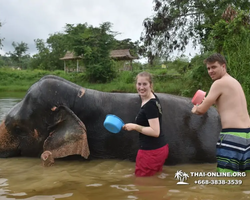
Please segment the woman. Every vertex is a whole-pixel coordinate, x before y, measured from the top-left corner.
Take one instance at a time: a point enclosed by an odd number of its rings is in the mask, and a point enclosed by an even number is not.
[[[167,159],[169,150],[165,134],[161,129],[161,125],[162,111],[161,107],[160,102],[156,95],[154,94],[153,89],[152,77],[150,73],[144,72],[140,72],[136,77],[136,85],[137,91],[140,96],[141,100],[141,107],[137,116],[136,115],[135,123],[128,123],[123,126],[124,130],[130,131],[134,130],[140,133],[139,136],[140,146],[137,155],[136,159],[135,176],[152,176],[156,173],[161,171],[165,161]]]

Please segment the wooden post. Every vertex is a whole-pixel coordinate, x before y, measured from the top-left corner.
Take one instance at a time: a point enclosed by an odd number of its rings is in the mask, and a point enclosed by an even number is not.
[[[78,60],[77,58],[77,72],[79,72],[79,67],[78,64],[79,66]]]

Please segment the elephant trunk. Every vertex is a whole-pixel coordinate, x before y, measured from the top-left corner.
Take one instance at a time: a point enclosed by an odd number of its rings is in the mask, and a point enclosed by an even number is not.
[[[42,153],[41,157],[42,161],[42,164],[44,167],[48,167],[53,165],[54,163],[54,159],[52,153],[50,151],[46,151]]]
[[[14,139],[9,133],[5,125],[5,121],[3,121],[0,125],[0,158],[4,158],[16,156],[20,154],[19,150],[18,149],[19,144],[16,139],[15,141]]]

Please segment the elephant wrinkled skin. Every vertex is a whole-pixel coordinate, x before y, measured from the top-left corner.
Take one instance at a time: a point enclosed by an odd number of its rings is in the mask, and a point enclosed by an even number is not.
[[[83,88],[75,84],[55,76],[49,75],[42,78],[30,87],[25,97],[11,109],[4,119],[0,126],[0,158],[19,156],[34,157],[41,156],[45,162],[50,158],[49,165],[54,162],[53,158],[60,158],[78,154],[77,159],[83,157],[88,160],[95,159],[126,159],[134,161],[136,156],[139,145],[138,132],[127,132],[123,130],[117,134],[110,133],[104,128],[103,123],[107,114],[114,114],[122,118],[125,123],[134,122],[137,113],[140,107],[140,99],[138,94],[134,93],[109,93]],[[210,108],[208,112],[202,116],[192,115],[191,110],[192,106],[191,99],[168,94],[156,93],[160,99],[163,109],[162,126],[167,135],[170,150],[168,159],[165,164],[204,163],[211,163],[216,162],[216,144],[221,127],[219,116],[215,108]]]

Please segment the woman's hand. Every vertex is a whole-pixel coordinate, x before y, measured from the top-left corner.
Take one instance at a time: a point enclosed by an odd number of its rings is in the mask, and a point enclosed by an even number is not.
[[[146,126],[142,126],[134,123],[128,123],[123,126],[123,129],[129,131],[135,130],[136,131],[145,135],[155,137],[159,137],[160,133],[160,131],[159,118],[149,119],[149,125],[151,126],[144,127]]]
[[[136,124],[132,123],[129,123],[125,124],[122,128],[125,130],[129,131],[136,130]]]

